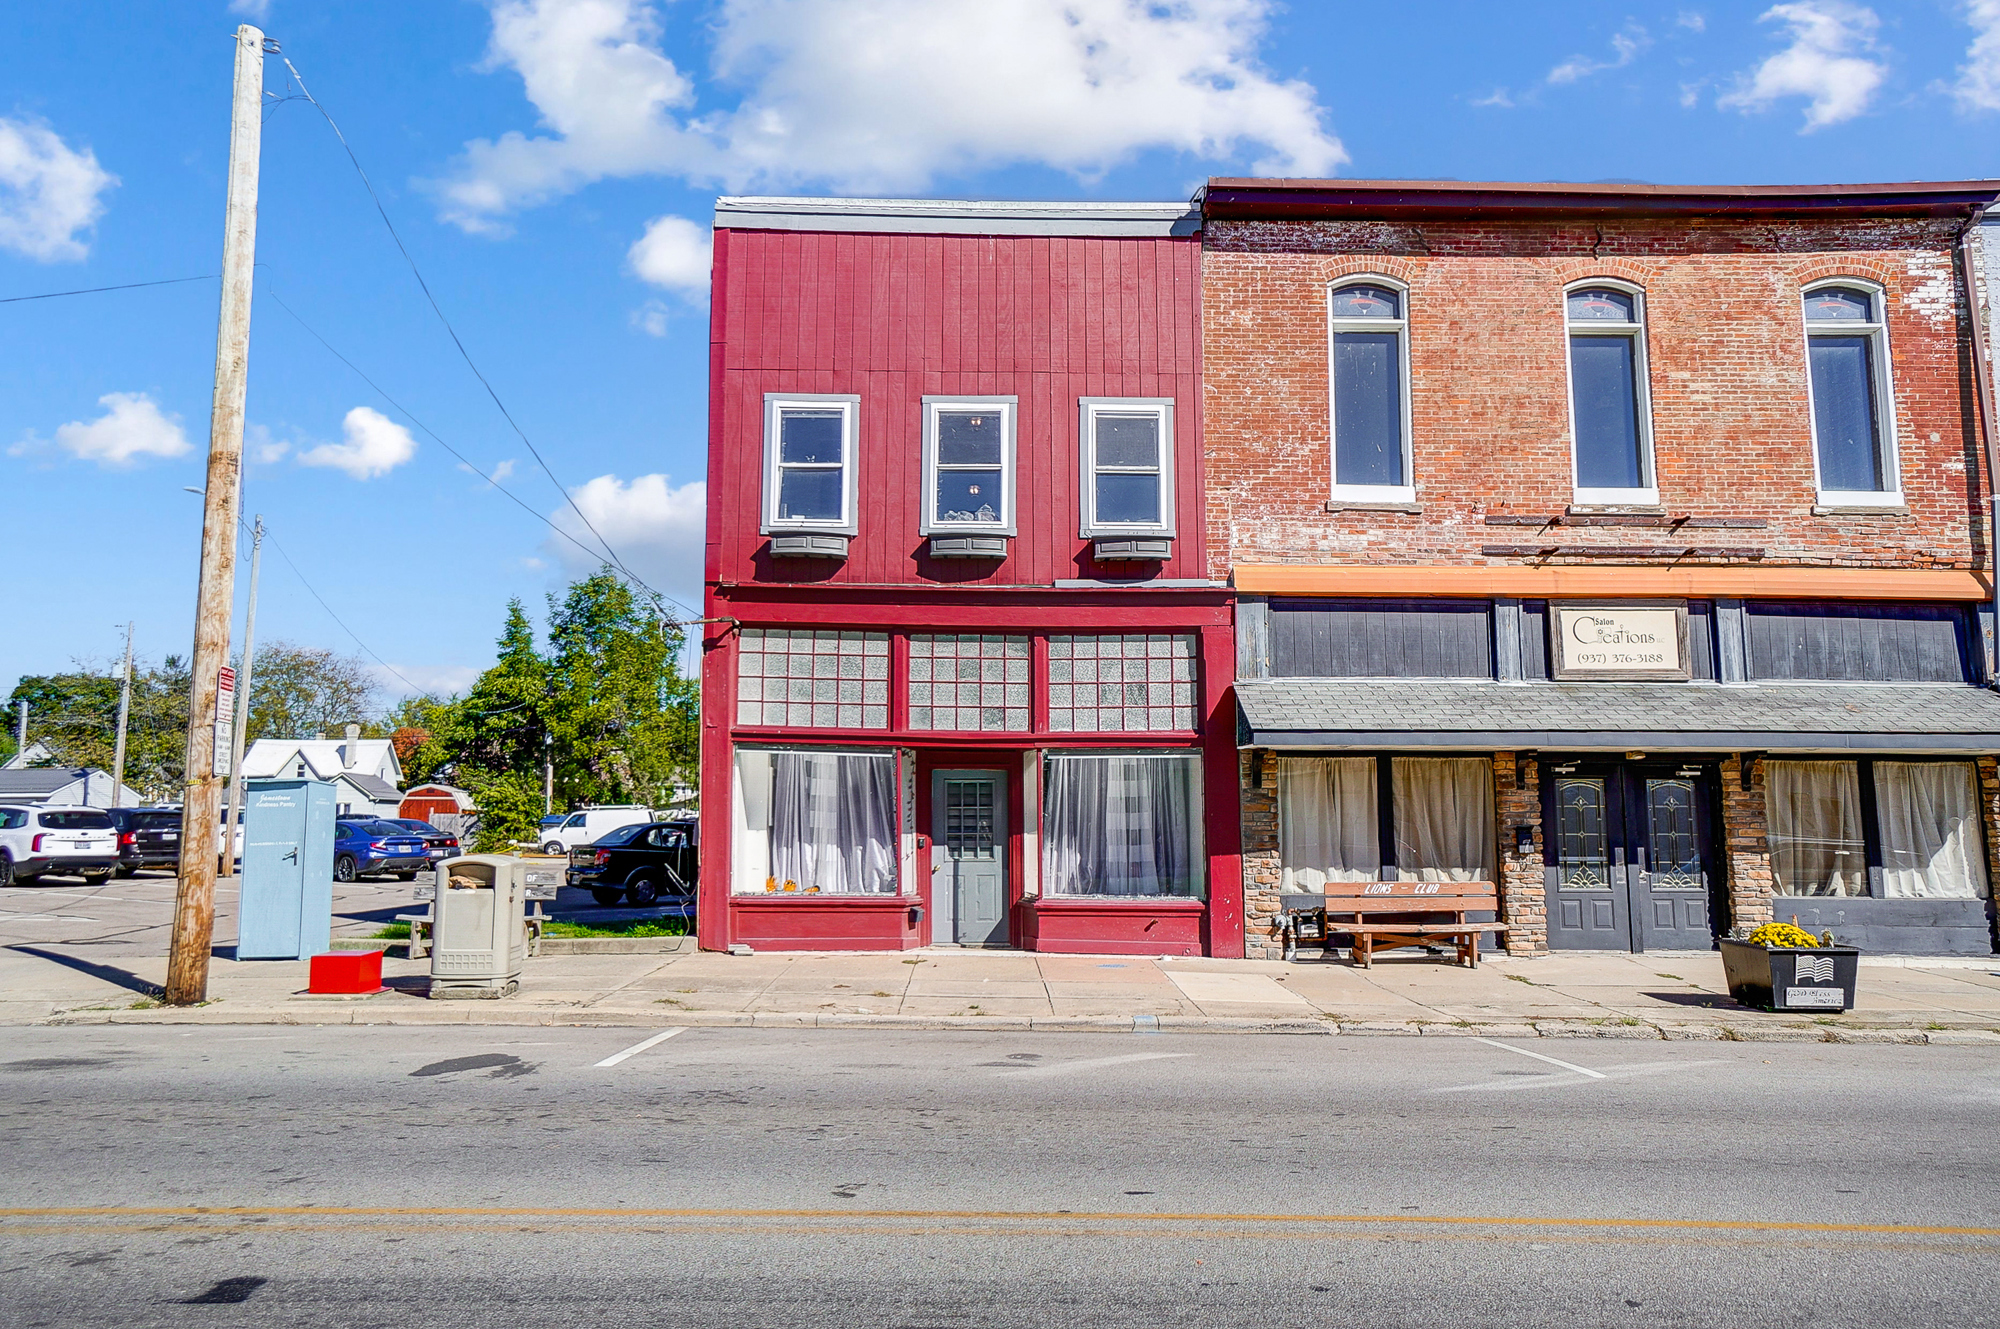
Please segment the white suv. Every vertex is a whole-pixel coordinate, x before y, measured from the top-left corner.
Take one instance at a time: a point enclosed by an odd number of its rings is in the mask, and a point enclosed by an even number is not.
[[[118,863],[117,834],[112,819],[101,809],[83,806],[58,805],[38,807],[0,806],[0,887],[51,872],[80,875],[91,883],[107,880]]]
[[[624,826],[648,823],[656,819],[650,809],[628,805],[584,809],[573,813],[558,826],[541,828],[542,852],[552,855],[565,855],[576,847],[593,843],[604,834]]]

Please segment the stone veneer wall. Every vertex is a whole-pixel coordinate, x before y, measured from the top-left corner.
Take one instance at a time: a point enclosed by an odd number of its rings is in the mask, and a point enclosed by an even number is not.
[[[1500,865],[1500,918],[1510,926],[1505,938],[1506,951],[1515,956],[1540,956],[1548,953],[1544,855],[1538,758],[1504,751],[1494,754],[1494,775],[1497,805],[1498,861]],[[1526,853],[1516,849],[1516,827],[1529,826],[1533,838]]]
[[[1719,932],[1725,934],[1729,926],[1753,927],[1775,919],[1772,898],[1774,883],[1768,844],[1765,767],[1763,758],[1739,753],[1721,762],[1723,830],[1730,918],[1715,921]],[[1747,760],[1752,766],[1748,790],[1743,785],[1742,766]]]
[[[1994,756],[1988,755],[1976,758],[1977,783],[1986,851],[1989,891],[2000,882],[2000,764]]]
[[[1246,751],[1239,753],[1239,784],[1241,803],[1242,866],[1244,885],[1245,957],[1255,959],[1282,959],[1283,945],[1274,917],[1280,910],[1281,871],[1277,822],[1277,768],[1273,754],[1261,751]],[[1259,771],[1261,776],[1253,784],[1252,773]]]

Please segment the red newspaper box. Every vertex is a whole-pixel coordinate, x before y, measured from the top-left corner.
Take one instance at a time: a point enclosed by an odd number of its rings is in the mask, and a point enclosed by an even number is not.
[[[308,992],[314,994],[364,994],[382,990],[381,973],[383,950],[369,950],[316,954],[310,960]]]

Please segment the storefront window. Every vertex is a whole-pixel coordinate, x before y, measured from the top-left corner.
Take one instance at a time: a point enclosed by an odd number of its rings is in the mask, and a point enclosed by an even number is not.
[[[1086,635],[1049,637],[1049,726],[1055,732],[1189,731],[1195,728],[1194,677],[1194,635],[1175,634]]]
[[[1984,898],[1990,893],[1979,821],[1976,778],[1971,762],[1873,762],[1873,778],[1882,843],[1883,894],[1890,898]]]
[[[1288,892],[1322,892],[1327,882],[1369,881],[1379,879],[1381,864],[1377,788],[1377,763],[1374,757],[1330,758],[1284,758],[1277,763],[1282,889]]]
[[[802,750],[738,749],[736,759],[733,889],[741,893],[894,894],[898,891],[896,761],[892,754],[842,753]]]
[[[1051,896],[1200,897],[1204,885],[1200,844],[1200,767],[1198,756],[1179,753],[1114,754],[1052,754],[1047,761],[1043,800],[1043,874],[1045,891]]]
[[[1393,804],[1398,880],[1440,882],[1494,881],[1495,818],[1491,760],[1486,758],[1396,758],[1392,759]]]
[[[1770,851],[1775,894],[1783,896],[1827,896],[1852,897],[1868,895],[1865,845],[1862,831],[1861,796],[1857,763],[1844,761],[1768,761],[1766,767]]]

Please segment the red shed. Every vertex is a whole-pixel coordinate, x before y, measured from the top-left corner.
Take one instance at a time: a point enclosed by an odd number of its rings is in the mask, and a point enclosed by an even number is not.
[[[1230,595],[1207,572],[1201,427],[1199,216],[1182,204],[1045,204],[726,198],[717,203],[713,281],[707,591],[703,666],[701,944],[786,949],[900,949],[936,943],[1121,953],[1242,954]]]
[[[430,821],[441,815],[467,815],[477,811],[473,796],[466,790],[440,784],[427,784],[415,787],[405,794],[397,814],[400,818]]]

